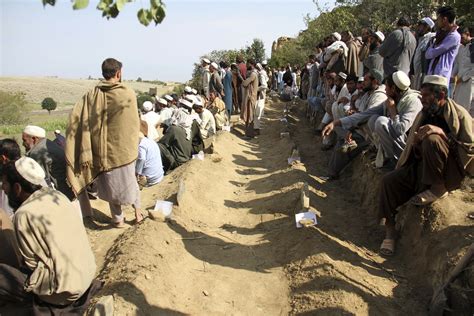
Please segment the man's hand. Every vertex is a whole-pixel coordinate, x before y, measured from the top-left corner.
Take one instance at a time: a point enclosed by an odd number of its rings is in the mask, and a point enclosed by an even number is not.
[[[397,111],[396,105],[394,100],[393,99],[389,97],[386,101],[385,103],[387,110],[388,113],[392,119],[398,114]]]
[[[427,124],[429,125],[424,125],[419,128],[415,134],[415,142],[418,143],[422,141],[428,136],[433,134],[441,136],[445,141],[448,141],[448,138],[444,131],[440,127],[433,125]]]
[[[338,99],[338,103],[342,104],[346,105],[345,104],[349,103],[349,99],[346,97],[342,97]]]
[[[348,131],[345,137],[345,143],[351,143],[352,141],[352,132]]]
[[[327,136],[331,133],[334,128],[334,123],[332,122],[327,125],[326,125],[322,131],[322,136]]]

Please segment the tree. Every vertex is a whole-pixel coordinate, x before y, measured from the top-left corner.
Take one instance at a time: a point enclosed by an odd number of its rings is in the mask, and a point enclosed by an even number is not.
[[[43,109],[47,110],[50,115],[50,112],[56,109],[57,108],[57,104],[55,100],[49,97],[48,97],[44,99],[41,104]]]
[[[161,23],[164,19],[166,15],[165,8],[165,4],[160,0],[150,0],[150,6],[148,9],[142,8],[137,12],[137,17],[140,23],[147,27],[152,21],[157,25]],[[116,18],[123,9],[126,3],[134,2],[136,0],[100,0],[97,6],[98,10],[102,11],[102,16],[108,19],[112,18]],[[72,0],[73,4],[73,9],[78,10],[86,8],[89,4],[89,0]],[[56,4],[56,0],[42,0],[43,6],[49,5],[53,6]]]
[[[258,38],[254,39],[251,45],[246,48],[246,54],[247,58],[253,58],[256,62],[260,63],[264,60],[266,59],[265,54],[265,49],[264,44],[262,40]]]

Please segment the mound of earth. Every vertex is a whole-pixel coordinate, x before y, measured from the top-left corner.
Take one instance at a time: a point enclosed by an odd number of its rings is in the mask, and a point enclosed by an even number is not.
[[[193,160],[170,173],[161,184],[141,191],[144,208],[153,208],[155,200],[167,200],[175,203],[171,219],[165,222],[148,219],[125,230],[107,229],[108,209],[105,202],[93,200],[97,221],[87,223],[88,231],[100,268],[99,277],[106,283],[99,296],[113,295],[116,315],[246,314],[257,315],[303,314],[340,315],[352,314],[425,315],[428,301],[435,287],[446,279],[448,273],[463,253],[472,238],[472,226],[463,213],[473,202],[465,199],[473,192],[459,191],[430,208],[401,210],[402,238],[396,256],[387,260],[377,254],[384,232],[375,222],[374,209],[376,205],[377,185],[381,175],[366,167],[364,159],[360,157],[340,181],[325,182],[318,177],[325,174],[328,154],[319,150],[319,142],[303,115],[303,104],[295,104],[287,117],[288,127],[281,121],[286,105],[269,101],[262,136],[250,141],[242,141],[242,125],[237,124],[231,133],[224,132],[217,137],[213,154],[207,155],[203,161]],[[318,226],[296,229],[294,215],[301,210],[300,195],[304,182],[309,185],[310,209],[318,215]],[[287,159],[296,143],[302,160],[289,166]],[[469,273],[465,273],[459,293],[469,288]],[[290,130],[291,139],[279,134]]]

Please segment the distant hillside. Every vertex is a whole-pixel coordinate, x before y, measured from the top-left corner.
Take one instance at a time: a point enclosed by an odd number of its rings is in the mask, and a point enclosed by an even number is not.
[[[43,99],[47,97],[51,97],[57,101],[60,106],[69,106],[75,104],[82,96],[86,92],[96,84],[99,80],[73,79],[68,79],[44,77],[0,77],[0,90],[11,92],[24,92],[29,103],[40,104]],[[158,94],[163,94],[173,89],[176,83],[168,83],[165,85],[158,85],[146,82],[126,81],[125,84],[136,90],[144,92],[148,92],[150,88],[158,87]]]

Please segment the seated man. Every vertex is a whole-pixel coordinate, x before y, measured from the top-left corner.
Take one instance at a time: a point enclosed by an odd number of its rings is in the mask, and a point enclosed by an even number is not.
[[[194,111],[199,115],[200,121],[199,123],[200,127],[200,131],[202,138],[206,139],[212,136],[216,133],[216,123],[213,115],[208,109],[204,108],[202,103],[198,102],[193,105],[193,107]]]
[[[353,115],[346,116],[334,121],[333,125],[337,128],[344,129],[345,133],[344,137],[340,136],[329,161],[329,180],[337,179],[341,171],[346,166],[369,145],[368,141],[371,137],[364,137],[367,129],[365,123],[361,122],[357,125],[353,126],[349,124],[345,124],[346,121],[351,122]],[[387,99],[385,92],[385,85],[379,86],[382,79],[382,74],[376,70],[372,70],[372,74],[368,72],[364,77],[362,91],[365,92],[357,101],[357,108],[354,107],[354,110],[365,109],[369,109],[381,104]]]
[[[26,156],[35,160],[45,171],[47,184],[53,187],[65,195],[71,200],[75,198],[75,196],[66,180],[66,162],[64,149],[51,140],[47,139],[45,130],[41,127],[29,125],[25,127],[22,135],[23,145],[26,150]]]
[[[155,112],[154,109],[154,104],[150,101],[145,101],[142,106],[142,108],[143,112],[141,116],[141,120],[145,121],[147,123],[148,129],[147,134],[146,132],[147,137],[154,141],[158,141],[160,135],[159,134],[157,128],[159,123],[160,117],[160,115]]]
[[[61,136],[61,131],[57,129],[54,132],[55,137],[54,142],[60,146],[62,148],[66,147],[65,146],[65,138],[62,134]]]
[[[163,166],[165,171],[172,170],[186,162],[191,158],[193,149],[192,144],[192,131],[193,121],[189,114],[190,108],[188,107],[189,103],[185,100],[180,100],[180,105],[184,106],[176,109],[171,118],[163,123],[167,126],[163,136],[158,143],[161,155]]]
[[[141,187],[146,186],[151,186],[156,184],[160,182],[163,178],[164,173],[163,168],[161,157],[160,150],[156,142],[144,136],[144,132],[145,126],[141,125],[141,131],[139,134],[139,141],[138,156],[135,168],[138,182]]]
[[[96,271],[94,255],[91,249],[85,229],[76,209],[62,193],[51,188],[41,186],[45,177],[45,172],[37,162],[30,158],[23,157],[14,162],[10,162],[3,167],[3,188],[8,196],[10,205],[15,210],[14,226],[23,268],[19,269],[5,264],[0,264],[0,302],[15,302],[19,308],[33,305],[33,308],[46,308],[50,311],[46,314],[56,314],[58,309],[65,313],[69,307],[74,308],[77,314],[83,314],[88,305],[90,296],[97,290],[97,283],[93,282]]]
[[[384,176],[381,186],[379,209],[379,219],[385,219],[386,235],[380,250],[383,255],[393,255],[396,237],[395,220],[397,207],[411,199],[415,205],[426,205],[446,196],[449,191],[459,188],[461,182],[466,174],[474,175],[474,135],[472,129],[472,118],[466,110],[448,97],[448,80],[442,76],[425,76],[421,89],[423,109],[417,116],[410,132],[406,146],[398,162],[396,170]]]
[[[214,92],[210,92],[209,95],[209,100],[210,102],[207,108],[214,116],[215,120],[216,128],[220,130],[225,125],[229,125],[229,120],[228,116],[226,112],[225,104]]]
[[[19,146],[17,142],[13,139],[2,139],[0,142],[0,169],[10,161],[14,161],[18,160],[21,156],[21,151]],[[0,208],[4,210],[9,217],[13,217],[13,209],[9,206],[8,201],[8,197],[0,186]],[[1,186],[1,180],[0,183]]]
[[[358,124],[368,120],[368,126],[371,132],[380,142],[379,149],[383,153],[384,161],[383,166],[388,170],[393,170],[399,157],[405,146],[407,137],[406,134],[412,125],[416,116],[420,111],[422,107],[418,92],[414,90],[409,89],[410,81],[407,75],[403,71],[398,71],[386,78],[386,91],[388,98],[385,102],[360,113],[356,113],[348,117],[333,122],[326,126],[323,131],[323,135],[328,135],[334,128],[334,126],[342,126],[346,129],[357,126]]]

